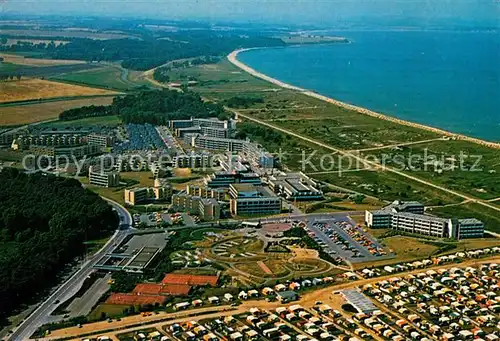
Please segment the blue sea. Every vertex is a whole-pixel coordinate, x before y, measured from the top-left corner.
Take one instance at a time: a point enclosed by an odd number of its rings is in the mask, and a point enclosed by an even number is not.
[[[436,127],[446,130],[492,141],[500,141],[500,35],[495,32],[407,31],[365,32],[359,31],[330,34],[348,38],[352,42],[348,44],[310,45],[246,51],[238,56],[239,60],[260,72],[290,84],[305,88],[339,100],[403,119]]]

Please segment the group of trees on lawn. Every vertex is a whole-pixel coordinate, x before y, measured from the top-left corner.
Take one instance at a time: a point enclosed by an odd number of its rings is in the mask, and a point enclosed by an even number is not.
[[[92,61],[122,61],[122,67],[137,70],[147,70],[174,60],[194,58],[201,56],[217,56],[226,54],[237,48],[248,47],[283,46],[285,43],[280,39],[255,35],[243,35],[230,32],[214,32],[210,30],[201,30],[197,31],[183,31],[175,33],[162,33],[162,36],[154,36],[147,32],[143,32],[142,37],[135,38],[99,40],[80,38],[62,38],[70,43],[56,45],[52,42],[46,44],[42,43],[37,44],[22,42],[10,45],[0,45],[0,51],[17,52],[32,52],[40,57],[55,59],[68,59]],[[198,62],[205,62],[201,58]]]
[[[191,117],[203,118],[212,117],[217,117],[221,119],[227,119],[231,116],[224,109],[222,105],[210,102],[204,102],[198,94],[191,92],[183,92],[165,89],[165,90],[144,91],[137,94],[132,94],[122,97],[116,97],[110,106],[106,106],[94,107],[90,106],[64,111],[59,116],[60,120],[76,119],[95,116],[115,115],[119,115],[122,119],[124,123],[133,123],[140,124],[149,123],[155,125],[166,125],[169,120],[182,119],[188,119]]]
[[[0,317],[4,317],[32,297],[41,292],[49,285],[54,283],[55,276],[62,267],[85,250],[83,241],[100,238],[114,231],[118,224],[118,217],[109,205],[96,194],[84,189],[78,180],[37,174],[27,175],[15,169],[7,168],[0,171]]]

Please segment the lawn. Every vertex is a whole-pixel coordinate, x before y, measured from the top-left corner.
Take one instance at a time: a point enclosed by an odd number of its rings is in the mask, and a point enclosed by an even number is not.
[[[0,107],[0,125],[14,125],[27,124],[46,120],[57,119],[60,113],[63,111],[74,108],[91,105],[108,105],[112,103],[113,97],[96,97],[94,98],[76,99],[70,100],[43,102],[45,103],[39,103]]]
[[[108,95],[118,94],[117,93],[101,89],[90,88],[82,86],[66,84],[52,81],[37,79],[25,79],[17,81],[8,81],[0,83],[1,92],[0,93],[0,103],[26,101],[44,99],[85,96]]]

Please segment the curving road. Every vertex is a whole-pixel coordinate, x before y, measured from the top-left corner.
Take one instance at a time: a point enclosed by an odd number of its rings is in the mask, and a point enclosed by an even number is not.
[[[121,205],[107,198],[103,198],[111,205],[118,214],[120,218],[120,223],[119,228],[105,245],[95,254],[88,259],[75,274],[71,276],[68,280],[58,287],[56,291],[43,302],[39,306],[39,307],[20,324],[8,338],[7,340],[16,341],[22,341],[30,339],[31,335],[41,326],[47,323],[59,321],[57,317],[51,315],[57,306],[56,301],[63,302],[71,297],[78,292],[86,278],[94,271],[93,267],[104,254],[112,252],[116,245],[122,242],[131,231],[132,218],[129,212]]]

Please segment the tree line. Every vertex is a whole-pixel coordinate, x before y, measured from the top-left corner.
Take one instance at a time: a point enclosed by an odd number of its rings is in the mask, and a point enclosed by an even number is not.
[[[155,125],[166,125],[170,120],[183,119],[188,119],[191,117],[203,118],[212,117],[217,117],[221,119],[228,119],[231,115],[225,111],[222,105],[211,102],[204,102],[198,94],[191,92],[183,92],[164,89],[165,90],[144,91],[137,94],[130,94],[123,97],[115,97],[111,106],[90,106],[67,110],[63,112],[59,115],[59,119],[63,120],[76,119],[98,116],[115,115],[119,115],[124,123],[131,123],[140,124],[149,123]]]
[[[63,38],[70,43],[56,45],[52,42],[46,44],[42,43],[35,44],[27,42],[21,42],[10,45],[0,45],[0,51],[17,52],[32,52],[39,57],[53,59],[62,59],[85,60],[90,62],[109,61],[116,61],[121,60],[122,67],[138,70],[147,70],[164,64],[170,61],[181,59],[194,58],[201,56],[218,56],[226,54],[237,48],[250,47],[283,46],[285,43],[280,39],[255,35],[242,35],[230,32],[214,32],[210,30],[202,30],[194,32],[181,32],[168,34],[164,33],[160,36],[153,36],[148,32],[144,32],[140,39],[119,39],[97,40],[82,38]],[[196,62],[204,62],[200,60]]]
[[[19,80],[23,77],[19,74],[14,75],[0,74],[0,75],[0,81],[8,81]]]
[[[118,217],[109,205],[96,194],[84,189],[78,180],[38,174],[27,175],[15,169],[5,168],[0,173],[0,317],[4,318],[23,303],[41,292],[54,281],[55,276],[65,264],[84,252],[84,241],[101,238],[111,233],[118,226]]]

